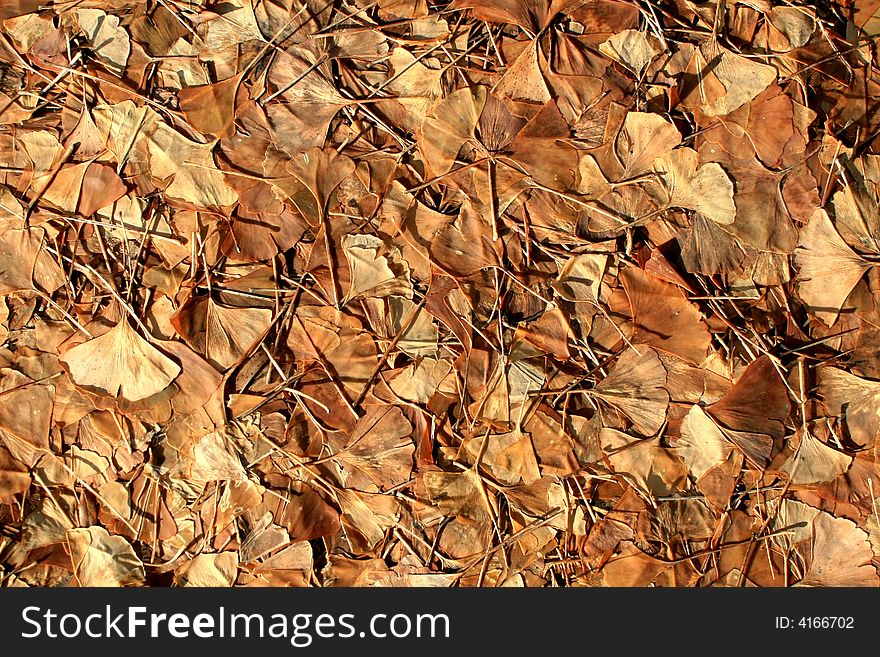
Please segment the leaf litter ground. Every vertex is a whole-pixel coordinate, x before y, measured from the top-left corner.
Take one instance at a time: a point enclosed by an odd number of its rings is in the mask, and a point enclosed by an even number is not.
[[[10,0],[0,7],[0,575],[3,585],[218,586],[877,586],[880,563],[880,219],[879,2],[559,0],[400,0],[58,1]]]

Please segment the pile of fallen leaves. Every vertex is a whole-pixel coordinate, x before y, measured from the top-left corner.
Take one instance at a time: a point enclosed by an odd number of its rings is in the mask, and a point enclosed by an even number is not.
[[[5,0],[0,6],[0,575],[3,585],[786,586],[878,585],[880,561],[880,136],[879,1],[648,0]]]

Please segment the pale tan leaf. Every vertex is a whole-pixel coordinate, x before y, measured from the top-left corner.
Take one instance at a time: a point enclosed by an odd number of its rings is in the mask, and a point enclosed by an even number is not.
[[[388,247],[380,238],[369,235],[346,235],[341,242],[350,270],[350,287],[342,303],[346,303],[358,297],[382,297],[394,295],[412,298],[413,290],[409,275],[409,268],[396,249]]]
[[[721,430],[708,415],[699,406],[693,405],[681,424],[681,436],[676,445],[675,453],[684,463],[695,480],[699,480],[711,470],[726,462],[734,448],[732,443],[727,440]]]
[[[76,16],[90,46],[95,52],[100,60],[104,62],[112,72],[118,75],[122,74],[128,59],[131,49],[128,33],[120,24],[120,19],[116,16],[107,14],[99,9],[87,9],[81,8],[76,10]]]
[[[556,280],[551,282],[551,286],[560,297],[568,301],[598,303],[600,286],[604,275],[608,258],[607,254],[581,254],[571,256],[562,267]]]
[[[669,495],[679,489],[687,475],[687,471],[681,463],[673,457],[671,451],[659,445],[659,439],[640,439],[612,429],[604,428],[600,433],[600,442],[608,460],[616,473],[624,476],[648,496],[662,496]]]
[[[824,210],[817,209],[806,226],[801,229],[794,257],[798,273],[797,291],[800,297],[811,311],[828,326],[833,325],[841,308],[854,287],[872,266],[852,250],[840,236]]]
[[[420,129],[419,149],[433,175],[442,175],[451,169],[462,146],[467,140],[474,137],[474,130],[486,100],[486,87],[478,86],[473,89],[465,88],[456,91],[437,102],[429,115],[423,122]]]
[[[791,483],[797,485],[817,484],[831,481],[848,470],[853,461],[852,457],[830,447],[816,438],[811,433],[800,431],[799,435],[800,441],[796,450],[779,469],[788,475]]]
[[[144,565],[135,553],[131,545],[123,537],[111,535],[105,528],[95,526],[81,529],[71,529],[67,531],[67,542],[70,548],[71,560],[73,564],[75,578],[80,586],[100,587],[141,586],[145,579]]]
[[[841,369],[826,366],[820,370],[818,391],[828,411],[844,418],[846,427],[852,439],[860,445],[872,445],[880,432],[880,382],[858,377]]]
[[[481,480],[478,474],[472,470],[468,470],[461,473],[453,473],[430,471],[424,473],[424,484],[427,490],[429,498],[446,513],[457,515],[479,522],[489,519],[489,509],[485,491]]]
[[[264,333],[272,322],[272,310],[265,308],[237,307],[228,306],[209,300],[207,305],[205,342],[206,354],[209,359],[226,370],[241,359]]]
[[[662,177],[669,193],[669,205],[693,210],[721,225],[728,225],[734,222],[736,215],[736,207],[734,201],[734,188],[731,179],[718,163],[709,163],[699,166],[699,155],[691,148],[680,148],[661,156],[654,162],[653,167]]]
[[[763,64],[754,59],[744,57],[722,48],[714,38],[701,49],[706,62],[712,62],[711,72],[724,88],[724,93],[713,98],[707,98],[700,109],[708,116],[719,116],[729,114],[757,96],[776,80],[778,73],[775,67]]]
[[[212,152],[216,141],[203,145],[188,139],[164,123],[157,123],[149,138],[148,147],[151,167],[150,172],[153,177],[159,180],[172,179],[164,191],[169,198],[182,201],[198,208],[215,209],[233,206],[238,199],[238,195],[226,182],[223,174],[214,163]]]
[[[639,112],[629,112],[626,116],[623,126],[616,143],[616,154],[624,166],[624,177],[632,177],[648,171],[656,156],[681,144],[681,134],[674,125],[658,114]]]
[[[850,520],[843,518],[836,518],[825,512],[819,512],[812,522],[813,539],[808,570],[797,585],[816,587],[877,587],[880,583],[880,579],[873,564],[873,555],[867,533]]]
[[[347,487],[372,492],[379,492],[406,482],[412,471],[412,458],[415,448],[411,438],[412,426],[398,407],[389,406],[373,406],[357,423],[349,440],[333,458],[343,471],[342,477]]]
[[[666,388],[666,371],[656,353],[652,349],[642,348],[642,355],[637,354],[629,349],[621,356],[613,370],[593,389],[592,394],[620,411],[631,420],[636,431],[644,435],[653,435],[661,428],[666,420],[666,414],[669,398]]]
[[[448,359],[440,359],[424,358],[407,366],[404,370],[388,382],[389,387],[398,396],[408,401],[418,403],[427,403],[438,390],[441,383],[449,374],[452,370],[453,364]]]
[[[198,439],[192,447],[189,468],[189,479],[194,482],[203,483],[213,481],[243,481],[247,479],[247,475],[241,462],[240,458],[229,437],[221,432],[211,432]]]
[[[238,558],[236,552],[222,552],[215,554],[198,554],[190,560],[185,562],[175,570],[175,582],[177,586],[188,587],[229,587],[234,584],[238,568]]]
[[[68,349],[61,358],[74,382],[85,389],[132,402],[141,400],[163,391],[177,377],[181,370],[178,365],[134,331],[129,324],[127,318],[123,318],[114,328],[100,336]]]
[[[663,51],[661,44],[654,36],[640,30],[628,29],[614,35],[599,46],[600,52],[621,63],[638,76],[642,73],[646,66],[659,54]]]

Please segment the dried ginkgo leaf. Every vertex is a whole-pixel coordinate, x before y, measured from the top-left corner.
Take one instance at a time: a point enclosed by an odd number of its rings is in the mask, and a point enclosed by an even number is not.
[[[676,460],[670,450],[659,445],[659,438],[649,439],[640,439],[612,429],[606,428],[600,431],[600,442],[608,460],[615,472],[626,477],[644,493],[652,497],[669,495],[677,490],[687,475],[687,471],[680,461]]]
[[[26,491],[30,486],[32,481],[26,465],[13,457],[11,453],[4,447],[0,444],[0,499]]]
[[[855,253],[836,231],[825,211],[817,208],[810,221],[799,233],[799,243],[794,255],[798,276],[797,290],[800,297],[811,311],[828,326],[834,325],[841,308],[857,283],[871,267],[870,263]]]
[[[123,72],[130,54],[131,48],[128,33],[120,24],[120,19],[116,16],[110,15],[99,9],[80,8],[75,10],[76,17],[85,35],[87,40],[99,59],[107,65],[110,70],[119,75]]]
[[[190,560],[185,562],[175,570],[175,582],[177,586],[190,587],[229,587],[234,584],[238,569],[238,555],[234,552],[222,552],[214,554],[198,554]]]
[[[225,181],[224,176],[214,162],[212,153],[215,143],[200,144],[188,139],[164,123],[158,123],[149,138],[148,145],[151,168],[149,173],[158,180],[171,179],[164,192],[169,198],[179,200],[201,209],[218,209],[232,206],[238,199],[238,195]]]
[[[456,9],[471,9],[476,17],[482,20],[500,23],[514,23],[535,33],[544,29],[556,15],[569,9],[581,3],[575,0],[456,0],[450,6]]]
[[[319,212],[326,212],[332,194],[343,181],[355,171],[355,163],[347,156],[339,154],[335,149],[323,149],[315,147],[302,153],[292,160],[287,162],[287,169],[294,176],[307,188],[317,203]],[[318,217],[311,218],[317,223]]]
[[[873,555],[867,533],[850,520],[843,518],[836,518],[824,512],[819,512],[811,522],[813,537],[807,571],[796,586],[849,587],[863,586],[876,587],[880,584],[880,578],[873,564]]]
[[[634,429],[644,435],[655,435],[665,422],[669,398],[666,388],[666,371],[656,353],[651,348],[644,348],[641,356],[632,350],[628,350],[620,357],[615,368],[589,393],[616,408],[632,421]]]
[[[341,242],[350,270],[350,286],[343,303],[362,296],[375,298],[395,295],[412,298],[413,292],[412,283],[409,276],[409,267],[396,249],[385,244],[380,238],[369,235],[346,235]]]
[[[693,363],[699,363],[705,360],[711,340],[710,334],[697,309],[684,295],[678,286],[658,280],[637,267],[626,267],[619,274],[632,308],[635,331],[631,341],[646,344],[681,357]]]
[[[486,100],[486,87],[478,86],[473,88],[463,88],[447,96],[436,103],[428,117],[424,120],[420,129],[419,149],[426,162],[432,175],[437,176],[448,172],[453,166],[456,158],[464,143],[474,137],[474,131]]]
[[[676,127],[659,114],[636,112],[628,112],[621,131],[615,144],[617,156],[624,167],[623,178],[633,177],[648,171],[658,155],[672,149],[681,143],[682,136]]]
[[[535,39],[528,46],[522,50],[515,60],[508,65],[500,79],[492,89],[492,93],[499,97],[539,104],[546,103],[551,100],[552,95],[541,71],[539,44],[539,40]]]
[[[452,372],[452,363],[446,359],[425,358],[411,364],[404,370],[388,382],[389,388],[402,399],[417,403],[427,403],[438,390],[442,381]]]
[[[180,373],[180,366],[143,338],[130,325],[124,316],[116,326],[102,335],[70,348],[62,355],[61,360],[75,383],[86,390],[132,402],[144,399],[165,390]]]
[[[464,517],[477,522],[485,522],[490,516],[490,508],[485,488],[479,475],[474,470],[470,469],[460,473],[451,473],[435,471],[424,472],[423,479],[429,498],[438,506],[447,513]]]
[[[676,445],[675,453],[683,461],[692,477],[696,480],[700,479],[713,469],[725,463],[734,447],[732,443],[727,440],[721,430],[709,416],[697,405],[693,405],[681,424],[681,436]]]
[[[238,453],[235,449],[229,436],[224,433],[215,431],[202,436],[191,445],[191,452],[187,457],[189,461],[188,477],[190,481],[201,483],[216,481],[245,481],[247,476],[242,464]]]
[[[711,73],[723,88],[723,92],[706,98],[701,107],[701,111],[708,116],[717,116],[729,114],[754,98],[776,80],[778,73],[775,67],[760,63],[754,59],[743,57],[721,47],[717,39],[712,38],[701,49],[705,62],[711,62]]]
[[[578,254],[570,257],[562,267],[556,280],[551,282],[551,286],[560,297],[568,301],[598,303],[600,286],[605,272],[608,256],[604,254]]]
[[[180,108],[186,116],[189,123],[200,132],[220,138],[231,136],[234,132],[233,122],[235,117],[235,101],[242,82],[242,75],[237,75],[213,84],[203,85],[182,89],[178,96]]]
[[[347,487],[368,492],[382,492],[386,488],[391,488],[407,481],[412,471],[412,459],[415,447],[411,439],[412,426],[398,408],[373,406],[357,423],[348,441],[333,455],[333,459],[342,470],[342,478]]]
[[[208,359],[223,369],[229,368],[243,357],[265,333],[272,321],[272,310],[265,308],[237,307],[227,306],[209,299],[207,303],[205,327],[205,353]]]
[[[145,578],[144,566],[132,547],[123,537],[111,535],[104,527],[94,526],[86,528],[68,530],[66,536],[75,579],[80,586],[89,587],[105,587],[138,586],[143,585]]]
[[[779,469],[787,474],[791,483],[797,485],[817,484],[831,481],[848,470],[853,461],[853,457],[847,455],[825,444],[808,432],[802,431],[798,433],[799,443],[795,451],[787,461]]]
[[[792,409],[785,384],[769,356],[761,356],[749,365],[736,383],[722,399],[706,407],[706,412],[726,428],[738,432],[762,434],[773,437],[781,437],[785,432],[784,422]]]
[[[721,225],[733,224],[736,216],[733,183],[720,165],[713,162],[699,166],[699,154],[691,148],[680,148],[660,156],[653,164],[654,169],[661,175],[669,194],[669,205],[693,210]]]
[[[57,263],[44,250],[43,244],[44,228],[25,228],[19,229],[9,226],[4,230],[0,227],[0,294],[4,295],[21,290],[30,290],[36,287],[52,292],[63,284],[64,275]]]
[[[508,433],[473,438],[462,445],[473,458],[480,458],[480,463],[489,470],[496,479],[506,485],[533,484],[541,478],[541,474],[533,445],[529,434],[518,429]]]
[[[880,432],[880,415],[877,410],[880,406],[880,382],[862,378],[838,368],[826,366],[820,369],[818,391],[828,411],[845,419],[845,425],[852,439],[860,445],[872,445]]]
[[[278,101],[268,105],[267,110],[278,147],[292,155],[314,148],[323,148],[331,121],[340,109],[351,103],[339,91],[323,69],[329,65],[327,53],[314,53],[309,47],[295,47],[277,53],[269,70],[268,80],[278,89],[273,96],[279,96]]]
[[[363,331],[362,325],[355,317],[341,313],[329,306],[304,308],[298,311],[287,339],[288,346],[298,358],[309,361],[317,361],[321,366],[329,369],[328,374],[338,377],[340,382],[356,394],[360,394],[364,385],[373,374],[378,360],[376,343],[370,335]]]
[[[658,55],[664,51],[656,37],[640,30],[628,29],[618,33],[613,36],[599,46],[600,52],[619,62],[631,70],[636,76],[640,76],[648,64]]]

